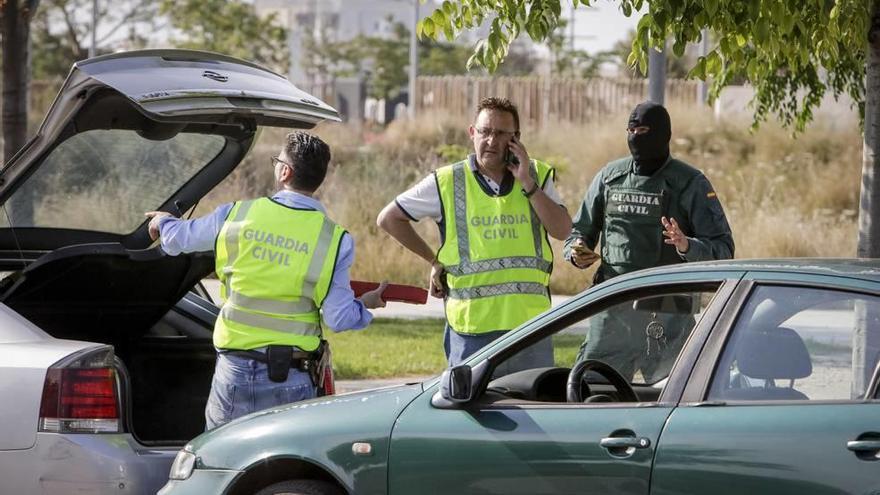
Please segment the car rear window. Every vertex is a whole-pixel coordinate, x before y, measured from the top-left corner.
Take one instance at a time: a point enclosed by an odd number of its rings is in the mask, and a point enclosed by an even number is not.
[[[145,221],[144,211],[155,210],[221,152],[225,145],[225,138],[216,135],[180,133],[166,140],[150,140],[131,130],[91,130],[74,135],[56,147],[33,174],[15,192],[7,203],[8,218],[0,214],[0,227],[25,227],[66,228],[125,234],[132,232]]]

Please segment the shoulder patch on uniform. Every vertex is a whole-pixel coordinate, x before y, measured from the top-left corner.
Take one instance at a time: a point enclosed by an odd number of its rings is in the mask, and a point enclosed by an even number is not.
[[[717,195],[716,194],[714,191],[709,191],[706,196],[710,199],[715,198],[716,198]]]

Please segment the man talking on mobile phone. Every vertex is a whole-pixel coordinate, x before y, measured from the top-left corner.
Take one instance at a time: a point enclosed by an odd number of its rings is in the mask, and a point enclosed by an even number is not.
[[[530,158],[520,138],[519,114],[516,107],[508,99],[489,97],[480,101],[468,130],[475,152],[462,161],[440,168],[400,195],[380,212],[376,223],[405,247],[431,264],[430,291],[434,297],[444,298],[446,317],[444,348],[449,365],[454,366],[503,334],[550,308],[549,282],[553,258],[547,235],[563,241],[571,230],[572,222],[554,187],[554,169],[547,163]],[[509,369],[499,370],[495,374],[554,364],[550,340],[532,346],[508,362]],[[434,220],[440,229],[441,247],[436,251],[416,232],[411,223],[427,217]]]

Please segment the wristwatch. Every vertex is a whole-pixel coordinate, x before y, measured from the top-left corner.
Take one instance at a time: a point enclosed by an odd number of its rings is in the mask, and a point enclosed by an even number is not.
[[[526,198],[530,198],[539,188],[538,184],[536,181],[530,191],[524,191],[523,189],[523,193]]]

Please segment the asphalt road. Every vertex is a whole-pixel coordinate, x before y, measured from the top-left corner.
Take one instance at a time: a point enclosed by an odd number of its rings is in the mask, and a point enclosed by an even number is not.
[[[444,314],[443,301],[429,296],[426,304],[422,305],[410,304],[398,302],[388,302],[386,307],[372,310],[375,317],[380,318],[407,318],[411,319],[422,318],[444,318]],[[215,302],[219,300],[219,281],[215,279],[204,279],[203,283]],[[551,299],[552,306],[555,306],[569,299],[571,296],[553,296]]]

